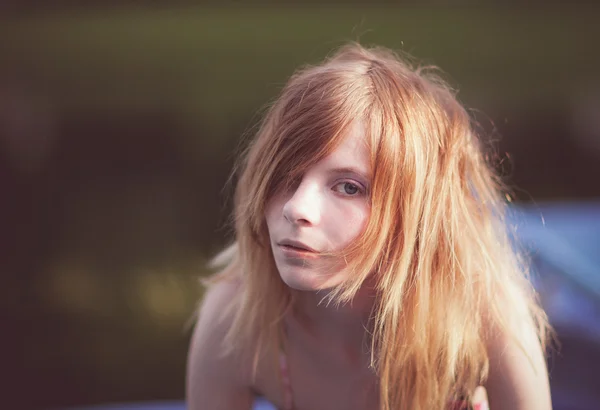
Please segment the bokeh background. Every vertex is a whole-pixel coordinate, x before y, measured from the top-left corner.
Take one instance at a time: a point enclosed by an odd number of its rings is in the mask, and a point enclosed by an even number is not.
[[[121,401],[183,399],[188,329],[186,325],[202,292],[197,279],[206,273],[204,262],[232,237],[227,221],[231,203],[230,190],[224,188],[242,135],[251,135],[262,111],[297,66],[320,61],[328,52],[348,41],[382,45],[411,53],[421,61],[441,67],[463,103],[470,108],[501,161],[498,167],[512,187],[516,202],[583,201],[600,197],[600,6],[584,2],[429,1],[315,2],[116,1],[0,1],[0,302],[3,390],[1,409],[43,409]]]

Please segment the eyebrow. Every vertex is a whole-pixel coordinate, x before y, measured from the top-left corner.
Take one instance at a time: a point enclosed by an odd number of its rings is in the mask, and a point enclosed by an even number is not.
[[[353,167],[336,167],[329,170],[331,171],[329,172],[341,174],[353,173],[358,175],[368,180],[368,182],[371,178],[371,175],[363,170],[359,168]]]

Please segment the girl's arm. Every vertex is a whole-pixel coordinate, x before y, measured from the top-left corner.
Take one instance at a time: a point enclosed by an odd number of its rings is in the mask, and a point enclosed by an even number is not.
[[[489,376],[486,385],[491,410],[548,410],[552,409],[548,376],[545,358],[533,328],[527,326],[523,331],[520,341],[523,345],[523,349],[513,340],[503,332],[496,332],[495,337],[491,338],[488,343],[489,365]]]
[[[222,342],[231,323],[228,319],[222,319],[220,314],[231,301],[235,294],[235,286],[222,282],[212,286],[205,295],[198,320],[195,327],[188,354],[186,389],[187,410],[248,410],[252,408],[253,396],[245,377],[246,373],[240,364],[229,355],[222,355]]]

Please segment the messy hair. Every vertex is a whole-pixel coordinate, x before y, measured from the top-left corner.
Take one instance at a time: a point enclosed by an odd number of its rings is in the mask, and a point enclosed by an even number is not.
[[[488,360],[486,342],[495,328],[520,343],[524,327],[534,328],[544,350],[549,327],[528,280],[526,267],[519,257],[505,224],[506,203],[504,186],[485,157],[472,119],[434,68],[412,65],[410,59],[383,48],[366,48],[357,44],[348,44],[317,65],[302,68],[292,76],[267,112],[238,164],[234,206],[235,243],[217,258],[224,264],[213,280],[234,279],[240,283],[238,298],[231,305],[234,320],[227,336],[228,347],[239,350],[251,347],[255,360],[278,346],[283,316],[293,303],[292,294],[277,272],[268,238],[264,209],[270,198],[337,147],[355,121],[362,121],[371,163],[370,216],[362,234],[343,251],[350,274],[344,282],[328,290],[328,302],[345,303],[351,300],[369,276],[374,280],[377,297],[372,314],[371,363],[379,378],[381,410],[407,408],[419,410],[444,407],[447,401],[468,394],[487,378]]]

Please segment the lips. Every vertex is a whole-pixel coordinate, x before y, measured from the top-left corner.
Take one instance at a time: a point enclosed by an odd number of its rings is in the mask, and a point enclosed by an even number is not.
[[[284,248],[292,251],[303,252],[314,253],[318,253],[318,251],[303,243],[298,241],[288,239],[284,239],[278,243],[278,245]]]

